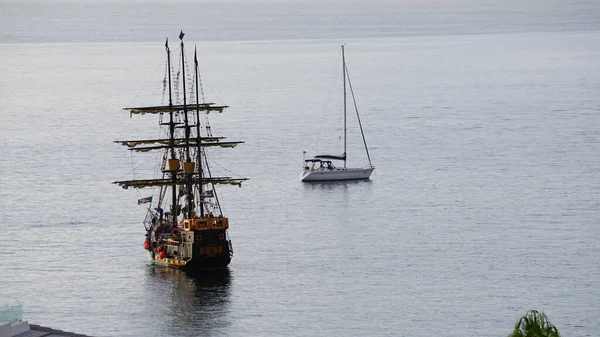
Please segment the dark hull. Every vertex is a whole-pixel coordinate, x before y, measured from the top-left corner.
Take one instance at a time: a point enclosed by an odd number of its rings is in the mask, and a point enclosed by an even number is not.
[[[223,256],[209,257],[200,257],[196,259],[190,261],[184,266],[180,268],[187,271],[192,271],[209,269],[213,269],[226,268],[229,264],[231,260],[230,256],[221,255]]]
[[[214,245],[202,245],[200,244],[194,248],[194,253],[192,259],[187,262],[184,269],[189,270],[196,270],[216,268],[223,268],[228,266],[231,260],[233,254],[231,242],[228,240],[218,242]],[[217,254],[206,253],[213,247],[222,247],[222,251],[219,249]]]

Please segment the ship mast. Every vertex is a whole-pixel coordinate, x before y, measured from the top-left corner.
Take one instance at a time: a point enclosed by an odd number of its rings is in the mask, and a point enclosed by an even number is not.
[[[199,98],[198,94],[199,86],[198,67],[197,52],[195,47],[194,54],[195,78],[196,102],[196,125],[197,141],[198,163],[199,187],[200,209],[200,217],[204,217],[204,209],[203,190],[203,186],[202,155],[202,144],[200,128],[200,117]]]
[[[171,211],[173,218],[173,224],[176,224],[177,212],[176,213],[177,205],[177,193],[176,189],[177,187],[175,183],[177,179],[177,168],[170,167],[170,163],[167,169],[171,171],[171,178],[173,182],[172,193],[172,207]],[[173,117],[173,113],[171,110],[169,113],[169,144],[171,152],[171,159],[176,161],[175,148],[175,125]],[[169,108],[173,108],[172,98],[171,67],[170,54],[170,50],[168,46],[168,37],[165,44],[167,55],[168,80],[169,86]]]
[[[184,165],[183,163],[186,182],[185,186],[186,192],[186,204],[187,214],[182,215],[188,218],[193,218],[192,197],[192,181],[193,169],[190,169],[191,164],[190,151],[190,128],[188,120],[187,100],[186,93],[185,62],[185,55],[183,38],[185,34],[181,31],[179,36],[180,40],[181,50],[183,93],[183,107],[184,119],[185,141],[185,155],[186,157]]]
[[[342,54],[343,78],[343,100],[344,122],[344,154],[343,152],[344,160],[344,170],[346,167],[346,163],[347,153],[346,155],[347,147],[347,139],[346,141],[347,133],[347,119],[346,114],[347,106],[347,102],[346,95],[347,97],[346,88],[346,68],[344,50],[344,45],[341,46],[342,50]]]
[[[183,39],[184,34],[181,30],[180,35],[183,87],[183,102],[179,103],[174,95],[179,87],[179,81],[173,78],[171,54],[167,37],[165,44],[167,55],[167,66],[166,77],[163,81],[163,94],[168,82],[168,105],[132,107],[123,108],[131,114],[147,114],[160,115],[159,122],[163,136],[158,139],[126,140],[114,141],[136,152],[159,151],[163,153],[162,164],[162,176],[151,179],[137,179],[112,182],[126,189],[131,188],[160,187],[158,206],[154,209],[160,214],[151,211],[144,223],[150,225],[150,219],[153,226],[157,223],[153,215],[159,215],[161,223],[166,220],[175,228],[178,224],[178,219],[192,219],[205,216],[209,211],[212,218],[215,209],[221,217],[222,211],[214,186],[220,184],[239,185],[248,178],[235,178],[223,176],[212,176],[206,157],[205,147],[215,147],[232,148],[244,141],[220,141],[226,137],[212,137],[207,119],[201,123],[200,113],[215,111],[221,112],[228,106],[205,102],[199,71],[196,48],[194,49],[195,81],[189,79],[192,74],[185,62],[186,58]],[[190,103],[186,102],[188,94],[186,88],[195,85],[196,105],[196,127],[194,131],[193,91],[190,91]],[[216,204],[203,199],[203,197],[215,198]],[[212,190],[205,191],[204,184],[212,186]],[[202,126],[206,128],[207,136],[203,138]],[[171,192],[171,206],[168,201],[169,188]],[[163,115],[169,113],[168,121],[164,121]],[[180,200],[185,192],[187,202]],[[148,202],[139,200],[138,204]],[[186,83],[186,74],[190,81]],[[181,132],[180,128],[184,128],[185,132]],[[161,207],[165,207],[165,213]]]

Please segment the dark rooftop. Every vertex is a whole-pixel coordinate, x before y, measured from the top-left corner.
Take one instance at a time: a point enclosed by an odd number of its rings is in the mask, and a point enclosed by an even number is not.
[[[14,337],[89,337],[91,336],[76,333],[53,329],[51,328],[33,324],[29,324],[30,330],[13,336]]]

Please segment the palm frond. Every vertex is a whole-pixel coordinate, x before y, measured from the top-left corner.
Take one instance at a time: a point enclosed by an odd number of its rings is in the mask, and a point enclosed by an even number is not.
[[[555,326],[551,324],[547,316],[542,311],[541,313],[535,310],[529,310],[516,324],[512,332],[508,337],[560,337],[560,334]]]

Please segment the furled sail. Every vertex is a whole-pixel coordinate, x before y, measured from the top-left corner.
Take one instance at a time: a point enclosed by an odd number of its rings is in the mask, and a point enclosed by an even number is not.
[[[320,155],[316,155],[315,158],[323,159],[336,160],[340,160],[345,161],[346,159],[346,153],[341,154],[343,155],[332,155],[326,154]]]
[[[124,108],[124,110],[128,110],[131,114],[153,114],[162,113],[179,112],[184,110],[191,111],[205,111],[208,113],[214,111],[222,113],[225,108],[228,108],[228,106],[222,105],[216,105],[213,103],[203,103],[198,105],[194,104],[185,105],[159,106],[140,107]]]
[[[140,147],[130,148],[129,150],[137,152],[147,152],[153,150],[165,149],[174,148],[184,148],[189,145],[179,143],[173,146],[167,145],[160,145],[154,146]],[[200,144],[201,147],[207,147],[218,146],[224,148],[234,148],[237,144],[244,143],[243,141],[235,141],[231,142],[225,142],[203,143]]]
[[[172,141],[169,139],[149,139],[145,140],[126,140],[124,141],[118,140],[114,142],[131,148],[135,147],[139,145],[158,144],[168,145]],[[175,145],[183,144],[187,141],[192,144],[195,144],[197,139],[195,138],[191,138],[187,140],[184,138],[178,138],[172,140]],[[217,142],[222,139],[225,139],[225,137],[202,137],[201,140],[203,142]]]
[[[174,180],[169,178],[157,179],[150,179],[118,181],[113,183],[125,188],[131,187],[134,188],[156,187],[165,186],[171,186],[184,185],[188,181],[183,177],[178,177]],[[242,182],[248,180],[247,178],[218,177],[204,177],[201,179],[198,177],[192,177],[192,183],[197,184],[203,183],[204,184],[218,184],[225,185],[227,184],[241,186]]]

